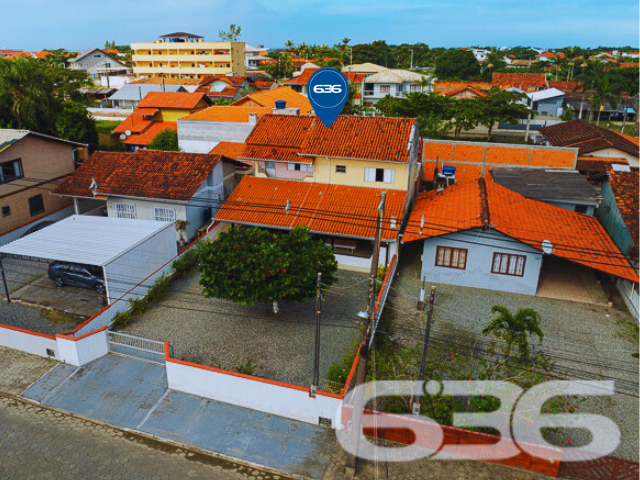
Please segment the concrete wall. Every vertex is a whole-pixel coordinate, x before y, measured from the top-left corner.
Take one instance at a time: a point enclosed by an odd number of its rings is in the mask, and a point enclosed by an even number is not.
[[[277,382],[252,377],[171,359],[167,359],[166,366],[168,388],[199,396],[313,424],[318,424],[321,418],[331,419],[332,428],[339,428],[342,403],[341,399],[328,396],[318,395],[314,398],[309,395],[307,388],[291,386]]]
[[[178,132],[179,147],[183,151],[193,153],[209,153],[219,142],[224,141],[243,144],[255,125],[250,123],[228,122],[197,121],[193,120],[178,120],[177,124]]]
[[[622,158],[626,159],[631,167],[636,167],[640,166],[640,160],[638,156],[635,156],[614,148],[606,148],[598,151],[590,152],[588,156],[606,157],[613,158]]]
[[[4,217],[0,216],[0,234],[7,232],[42,217],[71,204],[71,200],[51,194],[50,190],[36,187],[38,183],[48,180],[59,182],[75,170],[73,152],[76,147],[61,142],[48,140],[28,135],[0,153],[0,163],[19,159],[21,160],[24,179],[20,179],[14,182],[0,184],[0,207],[10,206],[10,214]],[[28,199],[37,195],[41,195],[44,203],[44,211],[32,215],[29,208]],[[39,179],[33,181],[27,178]]]
[[[107,355],[109,351],[106,328],[99,331],[94,332],[80,338],[67,337],[59,334],[56,338],[59,348],[61,360],[71,365],[80,366],[88,363],[103,356]]]
[[[604,228],[621,252],[628,253],[634,249],[634,242],[632,236],[622,218],[621,213],[617,205],[610,185],[607,181],[602,184],[601,191],[602,200],[599,207],[595,212],[595,216]],[[632,233],[636,235],[637,231]]]
[[[61,360],[58,350],[58,346],[55,338],[51,336],[0,324],[0,346],[7,347],[43,357],[52,358]],[[54,352],[53,356],[47,354],[47,348]]]
[[[168,273],[170,269],[170,265],[157,272],[156,270],[172,259],[176,254],[175,229],[173,224],[168,224],[166,228],[144,241],[135,246],[106,265],[104,267],[108,298],[111,303],[126,294],[135,286],[144,280],[144,285],[140,286],[135,298],[139,298],[145,294],[148,288],[156,278],[166,271]]]
[[[537,251],[525,244],[514,240],[494,230],[483,232],[479,229],[475,229],[427,239],[424,243],[421,276],[425,276],[427,281],[468,287],[481,288],[533,295],[536,293],[542,261],[542,252]],[[494,253],[501,253],[522,255],[526,257],[523,277],[491,273]],[[467,249],[467,257],[466,270],[436,266],[436,246],[444,246]]]

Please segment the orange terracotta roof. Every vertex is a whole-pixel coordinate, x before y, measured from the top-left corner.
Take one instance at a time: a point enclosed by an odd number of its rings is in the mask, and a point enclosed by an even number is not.
[[[548,81],[549,88],[555,88],[562,91],[566,93],[571,92],[577,91],[581,91],[583,86],[582,83],[569,81]]]
[[[208,154],[215,154],[229,158],[234,160],[238,160],[238,158],[241,154],[245,147],[245,143],[241,143],[229,142],[224,141],[217,144]]]
[[[320,69],[320,67],[315,68],[306,68],[300,75],[284,81],[280,83],[284,85],[307,85],[311,77],[316,71]]]
[[[270,228],[289,229],[304,225],[315,233],[366,239],[374,239],[376,227],[376,210],[379,204],[382,189],[290,181],[276,179],[247,176],[237,185],[230,197],[215,216],[216,220]],[[382,239],[386,241],[393,241],[397,238],[406,192],[387,189]],[[288,200],[290,208],[288,214],[285,212]],[[395,225],[390,222],[395,217]]]
[[[129,153],[95,152],[73,174],[68,176],[62,184],[54,190],[55,194],[63,195],[93,197],[89,189],[91,178],[95,178],[98,185],[97,193],[101,195],[180,200],[186,201],[190,199],[202,185],[215,166],[222,158],[218,155],[142,150],[137,151]]]
[[[148,126],[138,134],[133,134],[122,141],[122,143],[132,145],[147,145],[153,141],[157,134],[166,129],[177,131],[177,122],[163,121],[159,122],[154,122]]]
[[[211,97],[218,97],[233,98],[240,91],[241,87],[226,86],[228,87],[224,87],[222,91],[209,91],[207,94]]]
[[[52,53],[48,51],[36,51],[32,52],[34,56],[40,59],[42,59],[46,58],[47,55],[51,55]]]
[[[219,81],[226,83],[232,86],[239,86],[246,81],[247,81],[248,77],[239,75],[216,75],[209,77],[207,83],[210,84]]]
[[[536,56],[538,57],[542,57],[550,59],[554,59],[558,57],[562,59],[563,58],[565,58],[565,54],[562,52],[555,53],[551,52],[545,52]]]
[[[309,114],[313,109],[307,97],[298,93],[286,86],[282,86],[274,89],[256,92],[235,101],[232,106],[244,106],[252,101],[261,107],[275,108],[275,101],[280,100],[285,100],[287,108],[299,108],[301,115]]]
[[[522,90],[526,90],[529,88],[543,88],[546,84],[546,78],[545,74],[517,73],[492,73],[492,85],[498,87],[503,88],[508,85],[513,86]]]
[[[33,55],[29,52],[19,52],[13,51],[15,52],[8,52],[4,54],[4,58],[12,59],[25,58],[33,58]]]
[[[590,156],[578,156],[576,164],[576,170],[587,173],[594,174],[602,174],[608,172],[612,164],[628,165],[628,161],[624,158]]]
[[[311,164],[313,159],[310,157],[303,157],[299,155],[299,148],[276,147],[268,146],[246,145],[240,157],[245,160],[257,160],[272,161],[287,162],[304,163]]]
[[[478,82],[456,81],[434,81],[434,92],[438,93],[445,92],[458,89],[461,87],[472,86],[478,89],[487,90],[491,88],[492,84],[489,82]]]
[[[617,207],[630,235],[636,247],[628,254],[637,255],[640,244],[639,238],[640,224],[639,217],[640,219],[639,198],[640,194],[639,185],[639,173],[637,168],[627,172],[622,172],[611,169],[609,172],[609,184],[613,193]]]
[[[639,150],[637,141],[633,141],[629,138],[611,130],[596,126],[581,120],[574,120],[562,123],[542,128],[538,130],[546,139],[551,145],[568,146],[573,146],[579,149],[579,154],[586,154],[608,148],[615,148],[631,155],[639,155]]]
[[[637,137],[632,136],[624,134],[618,134],[620,135],[624,138],[634,143],[635,144],[640,146],[640,139]]]
[[[103,52],[109,54],[116,54],[116,55],[120,53],[121,52],[117,49],[104,49]]]
[[[640,65],[640,63],[636,62],[620,62],[619,65],[622,68],[638,68]]]
[[[196,108],[199,103],[204,99],[205,95],[201,93],[171,92],[150,92],[139,102],[138,107],[148,107],[174,109],[186,109],[188,110]]]
[[[300,157],[297,161],[312,161],[313,157],[322,156],[367,160],[398,162],[408,162],[410,158],[409,143],[414,137],[413,129],[416,120],[403,118],[339,116],[330,128],[326,128],[316,117],[306,116],[264,115],[259,121],[246,141],[247,147],[243,156],[247,158],[270,159],[264,155],[270,152],[263,147],[277,148],[271,152],[279,157],[272,160],[290,161],[294,152]],[[254,157],[258,152],[260,156]]]
[[[247,123],[251,114],[255,114],[259,118],[265,115],[273,112],[273,108],[255,107],[239,107],[227,105],[225,106],[214,106],[204,109],[182,118],[181,120],[229,122]]]
[[[136,132],[140,133],[146,128],[153,123],[153,118],[149,119],[149,117],[153,117],[160,110],[153,108],[138,108],[117,126],[113,131],[113,133],[123,133],[127,131]]]
[[[485,97],[489,94],[485,92],[478,89],[473,86],[469,85],[465,85],[453,90],[450,90],[442,94],[445,96],[451,97],[468,90],[475,94],[478,97]]]
[[[554,247],[554,255],[638,283],[638,275],[607,234],[597,219],[540,201],[526,198],[495,183],[481,180],[452,186],[439,193],[435,191],[419,194],[409,220],[403,241],[408,242],[430,238],[470,229],[488,227],[520,241],[542,252],[542,241],[549,240]],[[424,226],[421,233],[419,228],[424,214]]]
[[[256,80],[255,82],[254,80],[254,86],[260,90],[267,90],[271,89],[275,82],[265,81],[260,81]]]

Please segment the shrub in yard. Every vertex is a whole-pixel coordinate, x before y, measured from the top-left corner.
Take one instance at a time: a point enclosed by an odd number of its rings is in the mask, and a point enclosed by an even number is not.
[[[344,354],[340,362],[334,362],[329,368],[327,372],[327,381],[329,389],[336,393],[340,392],[346,383],[349,373],[355,359],[358,345],[356,344],[353,350]]]
[[[163,275],[156,279],[154,283],[149,289],[145,297],[149,302],[154,302],[162,300],[167,295],[168,291],[171,281],[169,277],[163,274]]]
[[[252,359],[249,359],[246,363],[238,365],[234,367],[234,371],[235,371],[242,374],[253,376],[258,376],[256,372],[257,370],[257,366],[253,363]]]
[[[376,288],[376,292],[377,294],[380,290],[382,286],[388,270],[388,267],[383,265],[379,265],[377,271]]]
[[[133,316],[129,310],[125,310],[125,311],[120,312],[113,318],[113,322],[117,325],[121,327],[123,327],[129,324],[133,317]]]
[[[149,306],[149,301],[145,298],[140,298],[138,299],[129,299],[130,306],[130,310],[133,316],[142,313],[147,310]]]
[[[185,252],[177,259],[173,262],[172,266],[175,271],[175,277],[179,278],[188,273],[198,264],[199,257],[200,251],[199,247],[195,246]]]

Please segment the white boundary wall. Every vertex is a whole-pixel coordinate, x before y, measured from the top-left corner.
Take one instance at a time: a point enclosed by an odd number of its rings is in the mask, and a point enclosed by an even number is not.
[[[47,358],[54,358],[58,360],[62,360],[56,339],[12,329],[4,327],[0,325],[0,346],[6,347]],[[47,355],[47,348],[54,352],[53,356]]]
[[[168,359],[166,365],[168,388],[203,397],[317,425],[320,421],[320,417],[330,419],[332,428],[340,428],[341,421],[342,399],[319,395],[314,398],[309,396],[308,391],[278,385],[271,383],[174,362]]]
[[[58,344],[61,360],[69,364],[77,366],[83,365],[108,354],[108,343],[106,329],[83,338],[75,340],[72,340],[58,336],[56,339]]]

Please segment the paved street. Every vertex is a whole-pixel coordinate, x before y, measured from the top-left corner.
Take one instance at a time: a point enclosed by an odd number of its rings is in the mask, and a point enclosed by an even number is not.
[[[116,479],[204,479],[229,480],[246,479],[261,480],[287,478],[223,460],[183,450],[177,447],[136,436],[105,426],[99,425],[51,410],[0,396],[0,478],[7,480],[49,479],[53,480]]]

